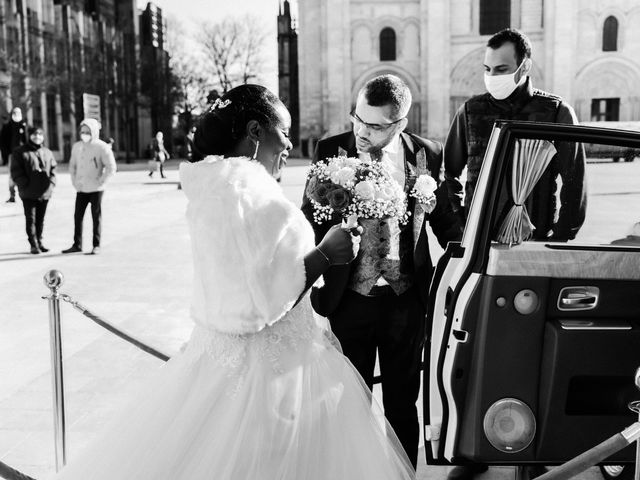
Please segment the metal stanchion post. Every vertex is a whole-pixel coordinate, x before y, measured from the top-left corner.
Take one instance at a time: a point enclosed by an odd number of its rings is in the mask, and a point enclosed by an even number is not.
[[[60,296],[58,292],[64,280],[62,273],[56,270],[51,270],[44,275],[44,283],[51,291],[50,295],[45,297],[49,302],[49,319],[52,379],[53,403],[54,434],[56,471],[60,470],[66,463],[66,447],[65,416],[63,370],[61,326],[60,305]]]

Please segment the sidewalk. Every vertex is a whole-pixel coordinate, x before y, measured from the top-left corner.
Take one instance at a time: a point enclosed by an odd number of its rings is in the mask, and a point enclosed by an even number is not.
[[[73,232],[73,207],[75,196],[65,164],[60,164],[58,184],[47,211],[44,241],[51,250],[48,254],[29,255],[21,203],[5,204],[7,178],[6,167],[0,168],[0,297],[2,304],[0,315],[0,460],[33,477],[40,478],[54,471],[54,455],[48,317],[47,302],[40,297],[49,293],[43,284],[43,275],[51,269],[59,269],[66,279],[60,291],[70,295],[98,315],[169,355],[176,353],[191,331],[192,325],[189,319],[189,298],[192,272],[190,247],[184,215],[186,199],[178,187],[177,160],[167,161],[167,180],[147,177],[146,159],[130,164],[118,162],[119,172],[105,191],[103,206],[103,253],[97,256],[79,254],[61,255],[60,250],[71,245]],[[96,325],[64,302],[61,307],[63,335],[67,422],[67,458],[72,459],[146,379],[155,374],[162,362],[131,346]],[[308,161],[292,159],[283,174],[282,185],[288,197],[298,204],[301,198]],[[419,480],[445,479],[449,467],[426,466],[422,447],[418,473]],[[513,467],[495,467],[478,479],[514,479]],[[85,221],[84,251],[90,248],[90,216],[88,212]],[[594,480],[601,478],[592,471],[580,478]]]

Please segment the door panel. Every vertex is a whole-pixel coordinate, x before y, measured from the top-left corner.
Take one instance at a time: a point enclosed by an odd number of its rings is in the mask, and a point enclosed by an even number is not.
[[[559,170],[553,161],[581,142],[602,143],[640,149],[640,134],[572,126],[521,122],[497,122],[481,170],[458,257],[445,257],[431,287],[430,373],[425,373],[425,426],[428,463],[459,463],[470,460],[501,465],[531,463],[555,464],[566,461],[633,423],[635,417],[626,407],[627,402],[640,397],[633,385],[633,375],[640,362],[640,233],[628,232],[635,222],[640,226],[640,169],[627,163],[624,170],[615,171],[588,164],[590,194],[585,222],[575,239],[555,243],[538,232],[530,237],[539,241],[502,235],[504,225],[515,205],[513,189],[520,188],[513,175],[524,163],[521,155],[518,169],[511,162],[527,145],[515,146],[520,139],[543,139],[555,147],[549,173]],[[543,190],[534,185],[532,196],[518,201],[520,210],[539,208],[540,195],[562,196],[562,180],[553,189],[545,169]],[[630,447],[608,461],[629,462],[634,456]],[[535,228],[538,219],[549,219],[554,212],[538,212],[531,216]],[[536,160],[535,155],[524,158],[527,162]],[[554,202],[541,199],[552,207]]]

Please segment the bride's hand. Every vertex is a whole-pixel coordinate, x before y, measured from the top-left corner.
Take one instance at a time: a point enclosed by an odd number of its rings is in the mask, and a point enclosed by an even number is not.
[[[317,247],[327,258],[330,265],[341,265],[350,263],[357,255],[359,250],[361,226],[350,230],[343,229],[341,225],[334,225],[325,235],[321,242]]]

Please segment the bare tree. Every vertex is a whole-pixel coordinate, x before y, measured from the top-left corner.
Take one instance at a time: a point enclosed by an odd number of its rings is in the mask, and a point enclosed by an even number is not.
[[[176,109],[180,112],[191,114],[192,111],[204,108],[207,102],[207,95],[213,82],[209,75],[202,66],[204,62],[198,50],[198,45],[194,39],[184,33],[190,31],[176,18],[172,15],[168,18],[167,39],[167,50],[170,55],[169,65],[172,77],[172,96]]]
[[[207,59],[217,80],[216,84],[224,93],[238,84],[245,83],[259,79],[263,69],[264,47],[267,36],[265,24],[257,17],[252,14],[240,17],[230,17],[214,24],[203,24],[199,38]]]

